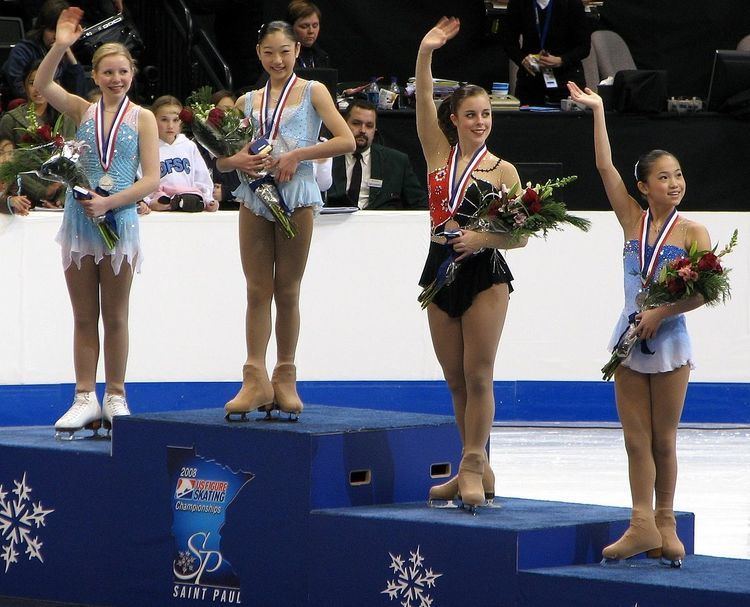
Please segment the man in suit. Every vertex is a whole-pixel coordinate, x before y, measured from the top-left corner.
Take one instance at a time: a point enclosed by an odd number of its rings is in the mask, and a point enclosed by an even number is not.
[[[334,158],[332,170],[333,184],[327,193],[326,206],[353,206],[369,210],[427,209],[427,194],[425,189],[419,182],[411,166],[408,156],[402,152],[380,145],[372,143],[376,129],[377,112],[375,106],[363,100],[354,100],[342,114],[355,137],[356,149],[354,153]]]

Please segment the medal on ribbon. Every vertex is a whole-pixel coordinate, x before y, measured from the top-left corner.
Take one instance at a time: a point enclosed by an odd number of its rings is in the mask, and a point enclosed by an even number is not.
[[[660,230],[653,248],[650,252],[647,246],[648,236],[653,220],[649,209],[643,215],[641,222],[639,249],[639,260],[640,278],[642,287],[636,297],[636,304],[639,310],[643,309],[648,293],[648,286],[653,278],[661,251],[671,231],[676,224],[679,216],[676,209],[673,210]]]
[[[449,195],[448,204],[448,208],[451,214],[454,215],[462,200],[465,192],[468,186],[473,172],[479,165],[487,152],[487,146],[483,145],[477,149],[459,177],[457,179],[458,166],[458,162],[460,158],[460,149],[458,145],[452,146],[450,155],[448,161],[448,191]]]
[[[270,119],[268,115],[269,111],[269,102],[271,98],[271,82],[269,80],[264,89],[261,99],[261,104],[259,116],[260,131],[267,139],[272,140],[277,138],[280,126],[283,110],[287,102],[293,87],[297,79],[296,75],[292,74],[283,87],[277,104]]]
[[[115,185],[115,180],[108,172],[114,157],[116,140],[121,125],[129,106],[129,100],[126,95],[121,101],[116,111],[115,116],[108,134],[104,136],[104,105],[101,98],[97,104],[94,118],[95,124],[95,136],[99,160],[104,173],[98,183],[98,187],[107,192],[111,191]]]

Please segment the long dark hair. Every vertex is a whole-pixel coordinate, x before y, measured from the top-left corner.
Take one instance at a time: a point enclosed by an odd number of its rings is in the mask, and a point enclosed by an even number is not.
[[[35,20],[33,29],[28,32],[26,37],[44,47],[43,34],[46,29],[55,30],[60,13],[71,6],[66,0],[46,0],[39,10]]]
[[[461,103],[467,98],[480,95],[487,95],[486,91],[481,87],[471,84],[467,84],[458,88],[448,97],[441,103],[437,111],[438,123],[442,131],[446,137],[450,145],[455,145],[458,141],[458,135],[457,130],[450,118],[451,114],[456,114]]]

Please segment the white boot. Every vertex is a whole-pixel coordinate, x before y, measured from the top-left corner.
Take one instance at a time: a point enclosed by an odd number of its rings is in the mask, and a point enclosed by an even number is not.
[[[125,396],[106,393],[105,392],[103,410],[103,425],[106,430],[111,430],[112,425],[112,421],[115,416],[129,416],[130,413]]]
[[[55,422],[56,439],[73,440],[75,432],[85,429],[90,429],[94,431],[94,436],[98,436],[98,429],[101,425],[102,411],[96,393],[92,392],[77,392],[72,405],[66,413]],[[63,433],[68,433],[67,438]]]

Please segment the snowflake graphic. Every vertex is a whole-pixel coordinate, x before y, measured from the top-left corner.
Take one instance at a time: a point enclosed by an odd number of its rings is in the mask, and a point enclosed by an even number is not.
[[[178,552],[178,557],[175,562],[175,569],[180,571],[183,575],[185,574],[192,573],[195,569],[194,565],[196,558],[192,556],[188,550]]]
[[[387,594],[390,600],[399,599],[401,607],[433,607],[433,598],[428,594],[428,590],[435,587],[437,578],[441,577],[443,573],[436,573],[430,568],[424,567],[424,558],[420,553],[420,548],[418,545],[415,551],[411,551],[408,561],[404,560],[401,555],[396,555],[389,553],[391,560],[389,568],[393,570],[394,579],[387,581],[387,586],[380,594]]]
[[[5,563],[5,573],[7,573],[11,565],[18,562],[19,550],[24,547],[29,560],[36,559],[44,563],[41,549],[43,544],[38,537],[33,535],[33,530],[45,526],[47,516],[55,510],[45,509],[40,501],[32,504],[30,497],[32,489],[27,483],[25,472],[22,481],[13,480],[14,487],[9,494],[0,483],[0,557]]]

